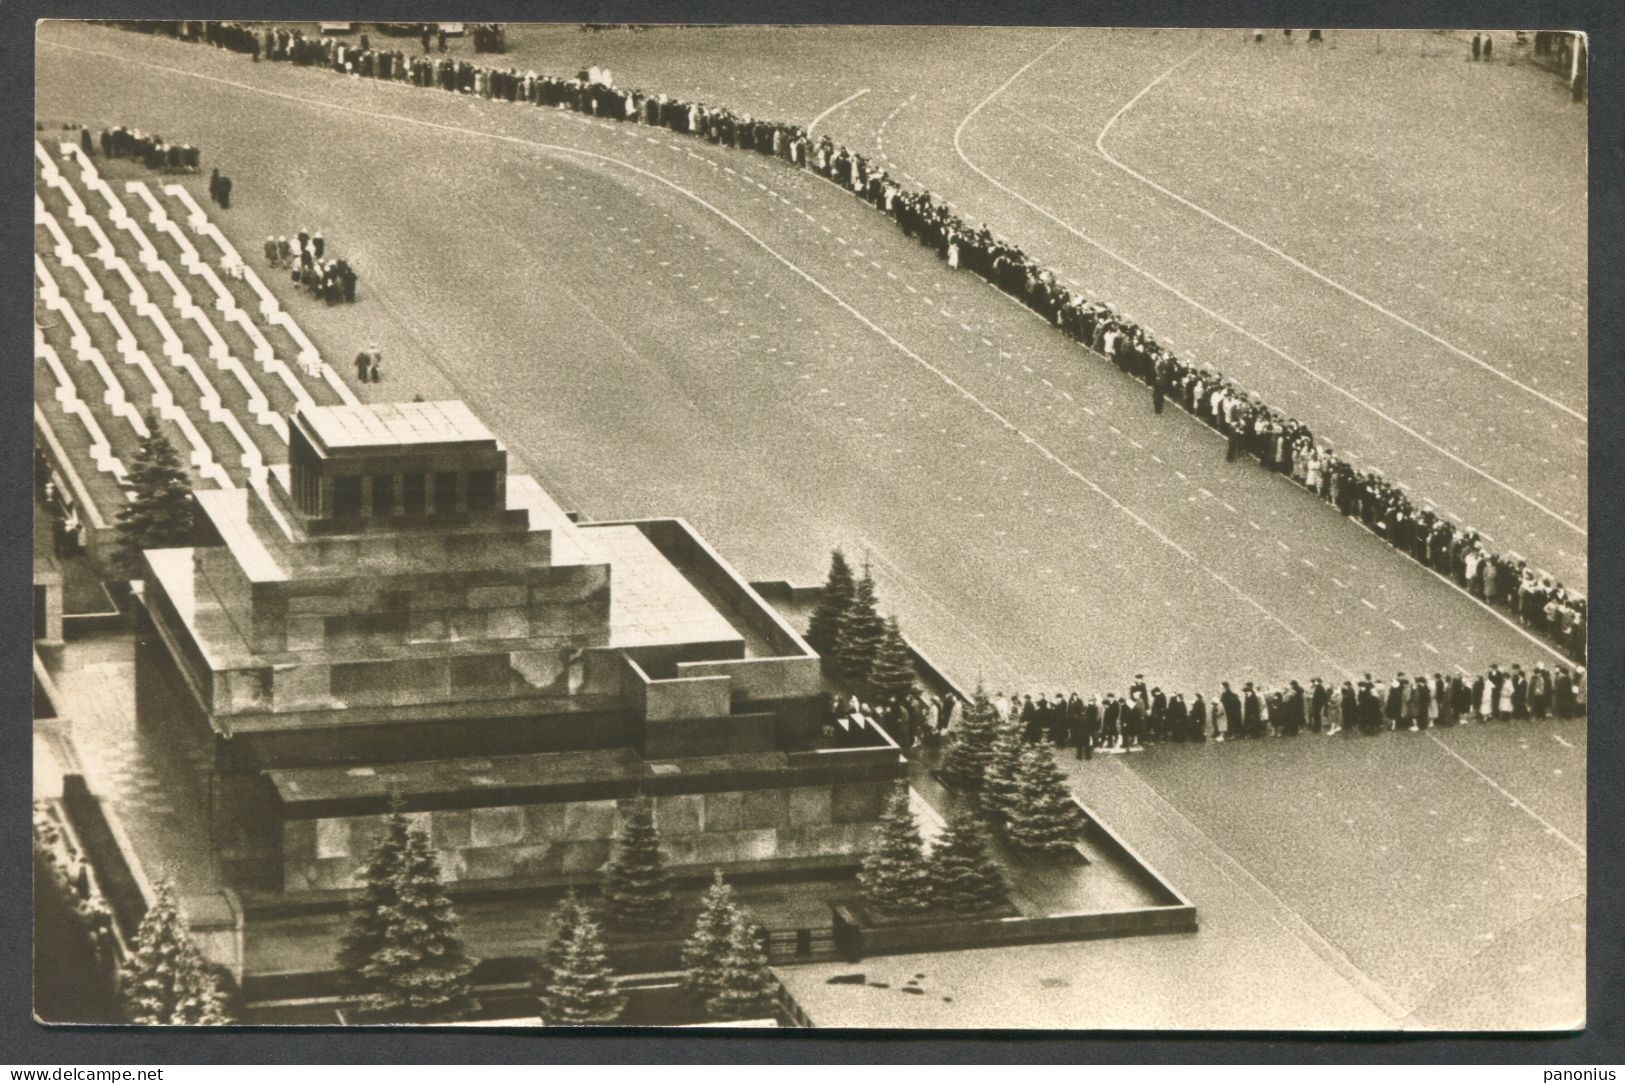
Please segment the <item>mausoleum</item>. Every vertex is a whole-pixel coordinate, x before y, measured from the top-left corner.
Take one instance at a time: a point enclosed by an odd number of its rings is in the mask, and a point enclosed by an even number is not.
[[[209,796],[210,833],[224,879],[238,888],[299,894],[353,887],[392,799],[429,830],[448,880],[522,884],[592,878],[606,861],[619,803],[641,794],[653,799],[667,859],[674,868],[801,871],[855,865],[905,763],[878,730],[867,747],[820,748],[826,695],[818,659],[798,634],[682,519],[576,522],[529,476],[509,475],[506,450],[461,401],[303,407],[289,421],[289,459],[238,489],[198,491],[199,545],[147,552],[138,618],[137,705],[142,726],[181,727]]]

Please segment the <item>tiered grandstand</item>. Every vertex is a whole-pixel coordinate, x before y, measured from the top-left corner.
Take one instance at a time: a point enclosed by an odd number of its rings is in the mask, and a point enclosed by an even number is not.
[[[287,456],[287,416],[300,404],[355,403],[355,395],[321,358],[315,346],[184,187],[161,179],[108,182],[75,142],[62,142],[54,149],[35,141],[35,419],[37,434],[80,513],[92,547],[107,541],[108,528],[125,498],[127,471],[151,414],[192,469],[198,488],[235,488]]]

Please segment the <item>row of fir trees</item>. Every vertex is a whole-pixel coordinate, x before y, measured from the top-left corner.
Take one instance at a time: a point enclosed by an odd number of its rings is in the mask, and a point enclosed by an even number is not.
[[[363,872],[364,886],[339,952],[339,965],[367,1013],[387,1021],[436,1022],[461,1018],[475,1006],[469,978],[475,963],[468,955],[426,831],[415,827],[397,806],[387,818],[385,832]],[[603,875],[598,908],[570,892],[552,918],[552,931],[532,986],[546,1022],[559,1025],[605,1024],[619,1020],[627,1002],[608,960],[603,928],[640,932],[668,930],[680,916],[662,860],[651,801],[638,797],[623,813]],[[777,983],[770,970],[757,925],[717,872],[682,951],[686,986],[711,1019],[770,1016],[776,1003]]]
[[[1025,741],[1021,724],[1017,718],[1001,721],[981,685],[949,735],[939,771],[945,780],[969,796],[978,811],[1002,829],[1011,843],[1020,849],[1036,853],[1059,853],[1071,850],[1083,826],[1078,806],[1072,799],[1050,744]]]
[[[888,915],[975,915],[1003,909],[1009,902],[1008,887],[991,854],[987,835],[978,815],[968,812],[953,817],[926,853],[910,803],[908,787],[901,786],[884,812],[875,841],[860,868],[859,881],[866,903]]]
[[[862,691],[873,701],[882,703],[908,696],[916,687],[912,661],[895,616],[881,618],[875,584],[868,563],[864,565],[861,578],[855,578],[842,550],[836,549],[832,554],[829,572],[818,602],[810,618],[805,638],[831,669],[855,691]]]

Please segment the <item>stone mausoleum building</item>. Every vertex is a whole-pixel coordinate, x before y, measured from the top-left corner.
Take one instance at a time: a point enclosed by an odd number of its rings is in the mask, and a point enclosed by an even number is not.
[[[293,895],[354,887],[393,795],[429,830],[448,880],[521,886],[591,878],[606,861],[620,803],[640,794],[653,798],[668,862],[677,869],[798,872],[855,865],[904,764],[895,746],[877,732],[866,747],[820,748],[826,700],[818,659],[794,630],[681,519],[594,523],[572,521],[531,477],[509,475],[505,450],[461,401],[303,408],[289,420],[289,461],[245,489],[198,492],[203,545],[147,552],[137,646],[137,707],[142,726],[178,727],[209,795],[210,834],[224,881],[240,889]]]

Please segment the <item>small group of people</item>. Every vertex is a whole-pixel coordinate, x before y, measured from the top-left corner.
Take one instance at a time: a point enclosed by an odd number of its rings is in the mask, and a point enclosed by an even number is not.
[[[232,182],[229,176],[222,175],[217,167],[211,171],[209,186],[210,199],[223,209],[229,209],[232,189]]]
[[[1128,751],[1163,742],[1179,743],[1297,736],[1305,732],[1331,736],[1403,731],[1411,732],[1475,723],[1584,717],[1588,697],[1585,667],[1537,663],[1527,672],[1518,663],[1503,671],[1497,664],[1477,676],[1398,672],[1392,680],[1374,679],[1370,673],[1338,683],[1310,677],[1307,688],[1296,678],[1277,688],[1245,681],[1239,692],[1224,680],[1216,694],[1165,692],[1137,674],[1125,693],[1110,692],[1084,700],[1077,692],[1014,696],[995,693],[989,701],[1001,722],[1018,721],[1028,742],[1044,741],[1075,749],[1079,759],[1091,759],[1096,751]]]
[[[983,225],[971,225],[929,191],[905,189],[877,162],[793,123],[764,120],[705,103],[615,86],[600,69],[585,69],[572,79],[484,66],[452,57],[408,57],[397,50],[372,50],[364,38],[359,48],[330,37],[308,38],[299,31],[210,22],[192,36],[231,48],[307,64],[323,64],[338,72],[577,112],[623,122],[649,125],[758,153],[819,174],[895,220],[903,232],[935,250],[952,268],[972,271],[1039,314],[1062,332],[1149,387],[1154,412],[1171,400],[1225,437],[1227,460],[1254,459],[1263,467],[1283,474],[1428,567],[1544,635],[1578,663],[1586,658],[1587,600],[1515,554],[1495,554],[1472,527],[1460,524],[1407,493],[1375,469],[1357,467],[1297,419],[1261,400],[1211,366],[1179,357],[1141,326],[1104,302],[1082,296],[1060,283],[1055,273]]]
[[[875,703],[866,702],[851,694],[833,695],[829,701],[823,729],[822,747],[867,747],[879,744],[878,732],[883,730],[901,749],[908,750],[923,742],[934,741],[948,728],[961,704],[951,691],[941,698],[916,688],[907,695]]]
[[[289,269],[292,279],[329,304],[341,302],[352,303],[356,300],[357,273],[344,258],[328,258],[325,239],[319,231],[313,232],[302,226],[297,230],[293,243],[285,236],[267,236],[263,250],[267,262],[273,267]]]
[[[468,28],[475,53],[503,53],[507,52],[506,33],[504,25],[499,23],[477,23]]]
[[[1475,33],[1472,38],[1471,46],[1472,52],[1472,61],[1482,60],[1487,62],[1492,60],[1494,37],[1488,33],[1479,34]]]
[[[382,379],[382,351],[376,343],[372,343],[357,354],[355,360],[356,376],[359,383],[380,383]]]
[[[80,129],[80,147],[87,156],[93,155],[98,144],[104,158],[125,158],[141,162],[151,170],[169,172],[197,172],[200,168],[200,150],[189,144],[170,144],[158,135],[145,135],[137,129],[120,127],[100,129],[98,140],[93,141],[89,127]]]

